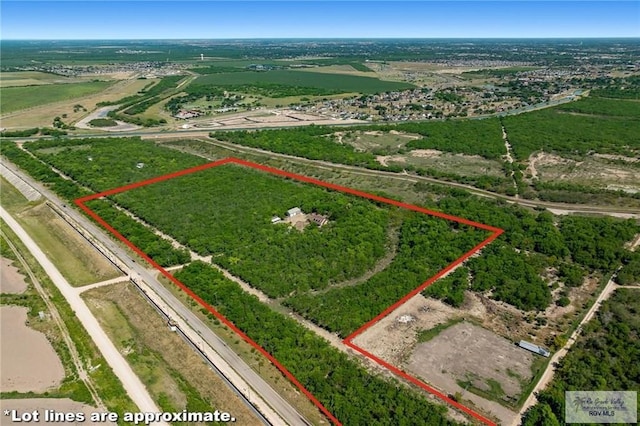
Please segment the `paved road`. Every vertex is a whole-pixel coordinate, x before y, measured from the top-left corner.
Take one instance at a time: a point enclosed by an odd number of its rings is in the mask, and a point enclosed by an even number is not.
[[[138,378],[122,355],[113,344],[87,306],[77,293],[21,226],[4,208],[0,207],[0,216],[21,240],[43,268],[67,301],[111,368],[122,383],[125,390],[131,399],[138,407],[141,412],[156,412],[160,411],[152,399],[143,383]],[[154,424],[167,425],[167,423],[161,422]]]
[[[250,387],[253,392],[246,388],[247,392],[251,394],[251,401],[256,405],[260,405],[260,399],[264,400],[266,407],[260,407],[265,415],[270,414],[266,411],[276,412],[277,416],[269,420],[276,425],[282,424],[297,425],[309,423],[295,408],[285,400],[265,381],[231,349],[205,324],[187,307],[157,280],[154,274],[149,272],[147,265],[136,262],[132,259],[127,251],[113,241],[102,229],[95,225],[85,216],[76,210],[68,208],[56,195],[28,176],[12,164],[4,163],[7,167],[40,192],[53,204],[68,215],[77,223],[94,237],[123,263],[125,268],[131,271],[130,275],[140,277],[150,288],[155,293],[183,319],[188,326],[196,332]],[[75,297],[79,297],[77,291],[73,290]],[[235,384],[241,389],[242,384]],[[222,370],[224,366],[217,366]]]

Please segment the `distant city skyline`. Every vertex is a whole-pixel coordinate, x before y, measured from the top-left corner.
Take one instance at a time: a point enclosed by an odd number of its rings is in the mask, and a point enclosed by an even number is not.
[[[96,40],[139,39],[344,38],[569,38],[640,37],[640,1],[344,1],[239,1],[233,2],[211,1],[2,1],[0,5],[1,39],[92,39]]]

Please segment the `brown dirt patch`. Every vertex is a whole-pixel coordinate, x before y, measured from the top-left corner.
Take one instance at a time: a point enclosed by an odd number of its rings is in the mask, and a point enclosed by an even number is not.
[[[15,294],[23,293],[27,288],[27,284],[23,275],[19,272],[18,268],[13,265],[13,261],[4,257],[0,259],[0,293]]]
[[[45,335],[32,329],[27,326],[27,308],[16,306],[1,306],[0,311],[0,335],[2,344],[0,349],[1,361],[0,365],[1,377],[0,383],[3,392],[17,391],[22,392],[43,392],[49,389],[58,387],[64,378],[64,368],[56,353]]]
[[[408,370],[439,388],[451,394],[460,393],[464,399],[470,399],[475,404],[492,414],[505,423],[512,421],[516,413],[491,401],[476,396],[460,386],[459,381],[468,382],[476,388],[489,392],[492,386],[490,382],[497,383],[504,392],[503,400],[515,400],[522,391],[519,379],[530,380],[534,355],[518,347],[508,340],[501,337],[490,331],[467,322],[463,322],[447,328],[430,341],[418,344],[407,364]]]

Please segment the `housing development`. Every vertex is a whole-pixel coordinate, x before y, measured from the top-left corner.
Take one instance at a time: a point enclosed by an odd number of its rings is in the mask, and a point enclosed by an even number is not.
[[[640,50],[637,37],[598,39],[440,39],[2,40],[0,70],[1,407],[4,423],[311,425],[556,425],[574,422],[636,423],[640,369]],[[598,409],[582,409],[588,396],[623,402]]]

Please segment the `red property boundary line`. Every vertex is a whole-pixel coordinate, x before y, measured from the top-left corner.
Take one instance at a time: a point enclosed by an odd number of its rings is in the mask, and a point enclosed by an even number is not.
[[[331,413],[281,364],[270,354],[230,321],[143,252],[86,205],[86,202],[166,180],[230,163],[252,168],[287,178],[308,183],[387,204],[471,226],[491,232],[490,236],[403,297],[343,340],[344,344],[403,378],[432,394],[454,407],[489,426],[496,426],[493,422],[480,414],[454,400],[423,382],[361,348],[353,343],[354,338],[362,333],[441,277],[446,274],[501,235],[504,231],[498,228],[439,212],[349,188],[232,157],[134,183],[76,199],[76,205],[166,277],[263,355],[271,362],[307,397],[316,405],[318,409],[336,425],[342,426],[341,422]]]

